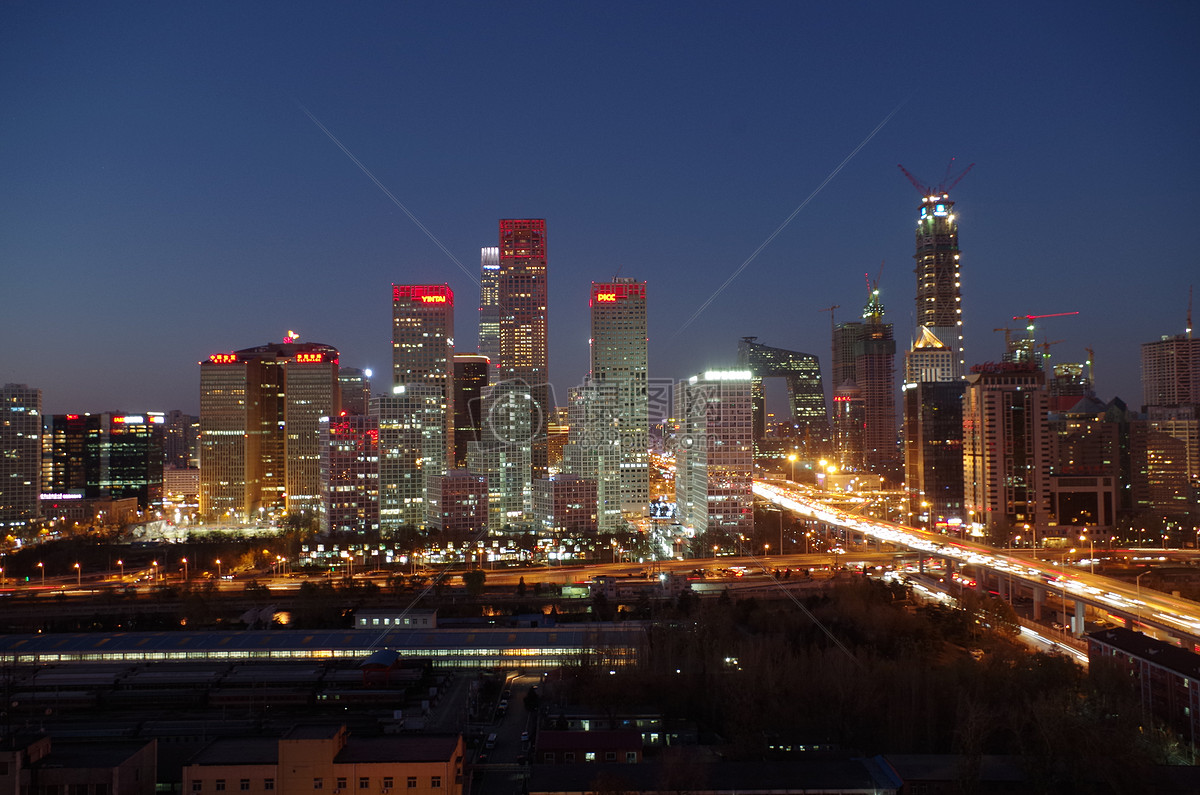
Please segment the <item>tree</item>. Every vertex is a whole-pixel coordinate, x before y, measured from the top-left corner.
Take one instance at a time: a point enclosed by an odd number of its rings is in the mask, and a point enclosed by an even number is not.
[[[516,595],[521,598],[525,597],[527,589],[525,581],[523,575],[519,580],[516,591]]]
[[[463,574],[462,578],[468,594],[473,597],[477,597],[483,594],[486,577],[486,573],[481,569],[474,569]]]

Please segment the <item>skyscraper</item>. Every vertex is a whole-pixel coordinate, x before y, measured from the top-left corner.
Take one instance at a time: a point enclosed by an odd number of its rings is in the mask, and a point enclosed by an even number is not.
[[[834,332],[833,385],[840,389],[849,381],[860,390],[862,414],[861,445],[861,461],[867,468],[880,469],[895,464],[897,459],[895,358],[895,344],[892,324],[883,322],[884,309],[878,288],[871,291],[864,309],[862,322],[839,323]],[[846,406],[836,407],[838,416],[844,417]]]
[[[1158,341],[1142,344],[1141,349],[1141,359],[1143,390],[1143,411],[1150,406],[1169,406],[1200,405],[1200,338],[1193,339],[1189,333],[1171,336],[1164,336]]]
[[[440,390],[445,407],[444,432],[441,436],[441,450],[422,450],[423,459],[434,469],[430,474],[441,475],[454,465],[454,390],[453,385],[454,365],[454,293],[448,285],[393,285],[393,387],[422,385]]]
[[[721,370],[702,373],[680,382],[675,392],[676,499],[683,523],[699,534],[711,531],[726,534],[733,538],[753,530],[753,447],[751,390],[752,378],[750,371]]]
[[[917,276],[916,317],[918,326],[927,328],[954,352],[954,378],[962,378],[965,372],[963,346],[960,277],[960,251],[958,245],[958,232],[953,202],[946,193],[924,196],[920,205],[916,233],[915,272]]]
[[[975,367],[968,377],[963,400],[963,461],[966,516],[961,518],[989,529],[1004,531],[1025,524],[1037,525],[1043,533],[1049,521],[1050,499],[1051,436],[1048,420],[1044,373],[1031,364],[1002,363]]]
[[[323,418],[321,422],[321,477],[324,509],[321,513],[321,532],[332,532],[363,534],[380,528],[379,474],[379,430],[377,418],[359,414],[346,414],[340,416]]]
[[[321,508],[320,454],[320,418],[339,414],[338,349],[318,343],[298,343],[290,334],[287,342],[273,343],[229,353],[216,353],[201,363],[200,436],[201,481],[200,514],[209,521],[245,521],[252,515],[283,510],[294,515],[309,511],[315,517]]]
[[[618,442],[620,451],[617,476],[620,486],[622,512],[631,517],[644,517],[649,501],[648,347],[647,339],[646,283],[629,278],[618,278],[608,283],[591,283],[591,383],[598,387],[615,387],[616,410],[608,420]]]
[[[823,452],[823,448],[829,437],[829,424],[818,356],[772,347],[756,342],[757,337],[743,337],[738,344],[738,366],[748,369],[752,376],[753,431],[756,444],[761,445],[766,433],[765,413],[765,401],[762,384],[763,377],[780,377],[785,380],[792,423],[800,447],[814,456]]]
[[[75,493],[89,499],[121,499],[135,497],[141,510],[161,506],[163,493],[165,415],[159,411],[139,414],[112,413],[53,415],[46,424],[43,448],[47,470],[42,476],[48,491],[55,493]]]
[[[618,532],[622,527],[622,485],[620,477],[620,464],[622,457],[621,441],[614,424],[619,405],[617,384],[613,383],[598,384],[592,383],[568,390],[568,439],[563,452],[564,473],[580,476],[594,483],[597,502],[597,524],[600,532]]]
[[[454,376],[454,404],[455,469],[466,469],[469,442],[480,442],[482,426],[482,393],[489,383],[489,371],[492,366],[487,356],[471,353],[456,353],[453,358]]]
[[[499,320],[499,380],[513,382],[520,389],[526,389],[532,400],[533,413],[530,418],[532,478],[547,477],[548,455],[545,425],[551,410],[548,377],[547,269],[548,255],[545,219],[504,219],[499,222],[499,269],[498,288]]]
[[[479,353],[489,359],[493,368],[497,367],[499,362],[499,340],[500,330],[499,307],[499,275],[500,269],[499,248],[495,246],[481,248],[480,310],[479,322]]]
[[[0,394],[0,528],[19,528],[38,516],[42,474],[42,391],[23,384],[4,384]]]
[[[371,392],[370,383],[371,371],[357,368],[339,367],[338,380],[341,397],[341,411],[349,415],[362,416],[366,415]]]

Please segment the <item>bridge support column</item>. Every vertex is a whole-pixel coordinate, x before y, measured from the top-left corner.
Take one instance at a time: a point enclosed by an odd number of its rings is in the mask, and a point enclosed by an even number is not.
[[[1040,586],[1033,586],[1033,616],[1034,620],[1042,620],[1043,606],[1046,594],[1046,589]]]
[[[988,582],[989,571],[985,568],[976,566],[975,589],[979,594],[986,594],[988,590],[987,582]]]
[[[1075,608],[1075,614],[1072,618],[1071,623],[1071,629],[1073,636],[1080,637],[1085,632],[1086,624],[1086,604],[1082,601],[1077,600],[1074,602]]]

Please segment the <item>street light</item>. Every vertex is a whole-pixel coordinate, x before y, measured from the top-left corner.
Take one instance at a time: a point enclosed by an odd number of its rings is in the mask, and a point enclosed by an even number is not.
[[[43,562],[38,562],[37,566],[41,571],[41,584],[44,588],[45,584],[45,570]]]
[[[81,569],[80,564],[77,562],[73,565],[77,572],[77,587],[81,586]]]
[[[789,482],[794,482],[794,465],[798,457],[795,453],[790,453],[787,457],[789,464],[790,475],[789,476]]]
[[[1067,623],[1069,620],[1068,615],[1066,589],[1067,582],[1066,561],[1068,556],[1076,552],[1076,548],[1071,548],[1069,551],[1063,554],[1061,567],[1062,573],[1062,602],[1064,622],[1064,635],[1065,637]]]
[[[1095,573],[1094,539],[1090,539],[1085,535],[1080,535],[1080,543],[1087,541],[1090,543],[1090,573],[1094,575]]]
[[[123,559],[119,559],[117,562],[120,568],[121,574],[120,576],[122,581],[124,580],[124,576]]]
[[[215,562],[218,568],[218,581],[220,581],[222,577],[222,571],[221,567],[223,562],[218,558]]]
[[[1142,609],[1141,592],[1140,579],[1150,573],[1151,573],[1152,569],[1148,569],[1141,574],[1140,574],[1135,577],[1137,588],[1138,609],[1137,616],[1137,620],[1140,625],[1141,622],[1141,615]]]
[[[186,557],[181,559],[184,569],[184,582],[186,583],[188,580],[188,561]]]
[[[153,578],[152,582],[157,584],[158,578],[158,564],[155,559],[152,563],[153,574]]]

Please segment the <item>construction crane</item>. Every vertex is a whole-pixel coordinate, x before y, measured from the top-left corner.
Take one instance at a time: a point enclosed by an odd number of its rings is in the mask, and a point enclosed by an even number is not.
[[[1028,338],[1032,340],[1034,337],[1034,321],[1040,319],[1054,317],[1078,315],[1081,312],[1076,311],[1072,312],[1062,312],[1036,315],[1030,314],[1011,317],[1015,320],[1023,319],[1027,321],[1026,331],[1028,332]]]
[[[1051,346],[1063,343],[1066,340],[1059,340],[1051,342],[1049,341],[1044,341],[1037,346],[1043,349],[1043,359],[1050,359],[1050,352],[1049,350]]]
[[[951,174],[956,158],[952,157],[949,162],[942,180],[937,186],[927,185],[905,168],[901,163],[897,165],[914,186],[921,192],[923,197],[939,196],[947,193],[958,184],[976,164],[972,163],[951,179]]]
[[[993,333],[1002,331],[1005,332],[1005,352],[1008,352],[1011,348],[1011,336],[1013,329],[1006,327],[1001,327],[999,328],[994,328]]]
[[[1188,340],[1192,339],[1192,294],[1193,286],[1189,284],[1189,292],[1188,307],[1187,311],[1185,332]]]

